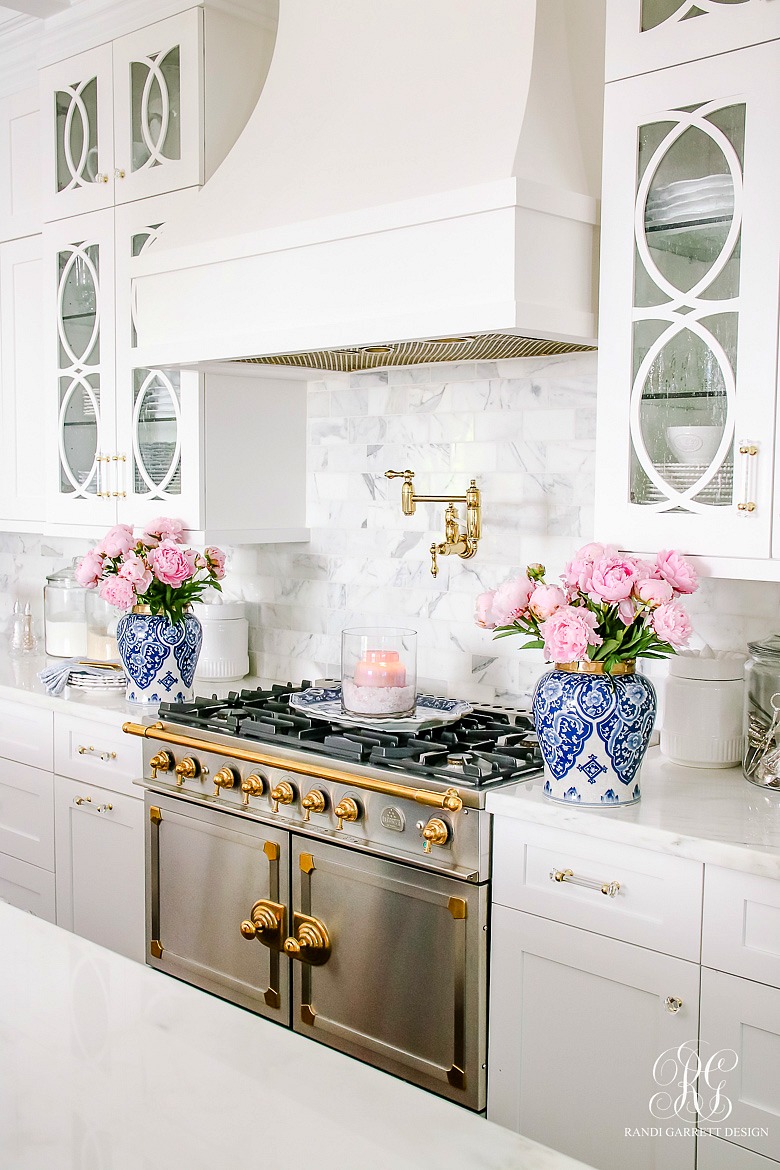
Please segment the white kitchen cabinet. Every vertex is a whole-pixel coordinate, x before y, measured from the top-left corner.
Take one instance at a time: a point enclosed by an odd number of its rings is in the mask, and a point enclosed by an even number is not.
[[[766,0],[607,0],[606,76],[609,81],[702,58],[780,37],[780,12],[776,3]]]
[[[32,235],[0,244],[0,524],[6,530],[28,530],[39,523],[44,514],[45,498],[42,479],[41,444],[41,420],[45,414],[46,397],[42,351],[44,319],[42,304],[43,278],[41,235]]]
[[[88,536],[121,521],[137,526],[162,512],[183,517],[188,529],[208,539],[243,542],[305,539],[305,459],[306,385],[301,381],[257,374],[250,365],[237,363],[212,371],[140,368],[134,364],[135,332],[130,274],[130,259],[152,246],[167,221],[196,192],[192,189],[49,224],[44,232],[48,314],[46,376],[49,392],[47,455],[47,521]],[[238,489],[239,478],[255,468],[262,469],[263,510],[252,491]]]
[[[54,923],[56,922],[55,899],[55,873],[4,854],[0,854],[0,900]]]
[[[144,805],[140,796],[129,796],[77,780],[55,776],[55,827],[57,924],[140,962],[144,962]]]
[[[53,873],[54,863],[53,773],[0,757],[0,852]]]
[[[626,1130],[654,1127],[692,1127],[696,1117],[689,1109],[664,1121],[651,1111],[651,1101],[663,1091],[652,1075],[660,1054],[696,1037],[698,1028],[699,965],[495,904],[492,919],[488,1118],[602,1170],[695,1170],[695,1136],[626,1136]]]
[[[731,1142],[713,1135],[706,1134],[697,1138],[697,1170],[778,1170],[780,1163],[735,1145]]]
[[[270,59],[273,32],[262,21],[240,18],[206,5],[188,10],[43,69],[40,73],[44,168],[44,218],[48,220],[79,214],[202,183],[221,161],[245,123],[258,97]]]
[[[40,167],[39,93],[36,87],[0,99],[0,242],[40,233],[42,225]]]
[[[596,524],[598,535],[632,550],[674,545],[694,554],[767,559],[780,548],[780,525],[772,525],[778,502],[773,497],[780,221],[773,208],[780,175],[780,156],[772,149],[780,107],[780,40],[606,86]],[[685,23],[698,26],[714,17],[708,14]]]
[[[0,900],[55,922],[55,879],[54,820],[52,763],[53,757],[53,713],[6,700],[0,700]]]

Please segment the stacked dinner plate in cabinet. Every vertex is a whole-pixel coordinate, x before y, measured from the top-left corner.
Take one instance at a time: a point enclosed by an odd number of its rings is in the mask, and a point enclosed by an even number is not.
[[[733,493],[733,468],[731,464],[725,464],[693,498],[700,503],[715,505],[724,505],[731,502]],[[674,489],[680,492],[685,492],[703,476],[708,469],[708,465],[694,465],[671,462],[658,465],[659,475]],[[648,481],[641,492],[642,503],[659,503],[668,497],[653,483]]]
[[[648,197],[645,210],[645,228],[650,229],[694,222],[706,222],[730,218],[734,215],[734,186],[730,174],[719,174],[670,183],[651,191]]]

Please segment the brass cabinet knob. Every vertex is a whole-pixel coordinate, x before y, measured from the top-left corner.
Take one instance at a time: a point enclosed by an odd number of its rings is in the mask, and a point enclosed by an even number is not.
[[[234,768],[225,766],[214,774],[213,780],[215,787],[214,796],[218,796],[221,789],[228,789],[234,787],[239,778],[237,772]]]
[[[355,822],[361,817],[361,809],[357,802],[351,797],[345,797],[335,806],[334,813],[338,821],[337,827],[340,831],[343,827],[343,821],[351,822]]]
[[[260,775],[253,773],[242,780],[241,785],[241,790],[243,794],[242,803],[244,807],[248,807],[250,797],[262,795],[266,784]]]
[[[250,913],[250,918],[241,922],[240,929],[242,936],[248,940],[257,939],[265,945],[277,950],[282,948],[284,939],[285,913],[284,905],[265,900],[259,900],[254,904]]]
[[[166,750],[162,750],[153,756],[150,762],[153,778],[156,778],[158,772],[169,772],[174,766],[174,758],[171,752]]]
[[[313,917],[296,912],[293,917],[294,935],[284,940],[283,946],[284,952],[294,959],[313,965],[321,965],[328,961],[331,951],[331,941],[325,924]]]
[[[185,757],[176,764],[174,770],[177,778],[176,782],[180,787],[186,779],[195,779],[200,773],[200,763],[190,757]]]
[[[279,803],[285,805],[292,804],[295,799],[295,790],[291,784],[287,781],[282,781],[273,787],[270,794],[271,798],[274,803],[274,812],[278,812]]]
[[[432,845],[442,846],[446,844],[450,837],[450,829],[447,823],[443,820],[439,818],[431,818],[422,831],[422,836],[425,842],[424,847],[425,853],[430,853]]]
[[[302,798],[301,804],[305,811],[305,821],[309,821],[312,812],[321,813],[325,811],[327,804],[327,798],[321,790],[313,789]]]

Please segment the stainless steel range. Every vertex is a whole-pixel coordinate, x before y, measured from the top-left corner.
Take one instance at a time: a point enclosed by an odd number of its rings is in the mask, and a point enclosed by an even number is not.
[[[500,707],[480,707],[456,722],[413,734],[348,728],[302,716],[287,700],[303,684],[161,706],[158,723],[126,723],[123,730],[143,737],[147,819],[147,963],[473,1109],[484,1109],[486,1084],[487,956],[490,865],[490,816],[484,809],[486,789],[537,775],[542,764],[528,715]]]

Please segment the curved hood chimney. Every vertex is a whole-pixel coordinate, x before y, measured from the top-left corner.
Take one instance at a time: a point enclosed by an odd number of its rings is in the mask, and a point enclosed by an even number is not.
[[[603,68],[603,0],[301,0],[279,0],[278,32],[270,70],[256,109],[224,163],[148,252],[133,263],[139,362],[151,365],[258,358],[340,368],[315,360],[321,351],[393,350],[395,342],[456,336],[463,345],[491,337],[544,339],[558,349],[595,343],[595,290]]]

